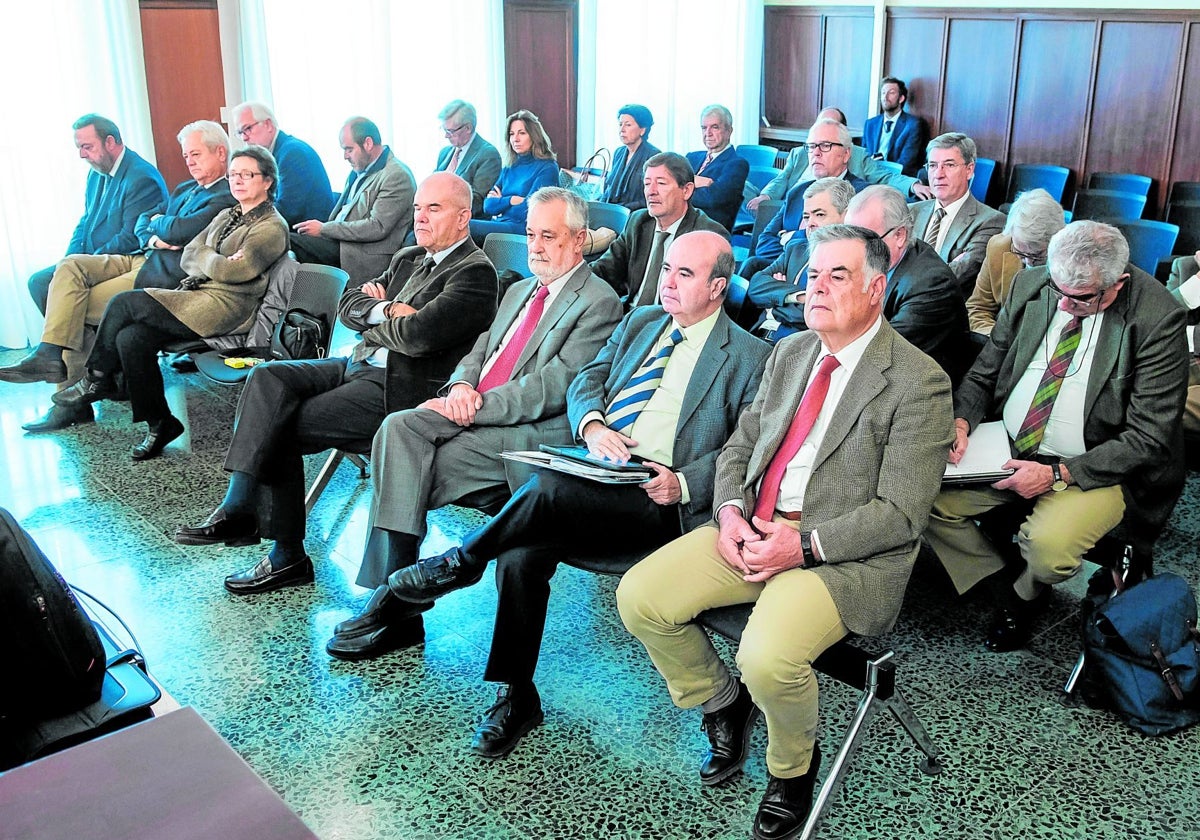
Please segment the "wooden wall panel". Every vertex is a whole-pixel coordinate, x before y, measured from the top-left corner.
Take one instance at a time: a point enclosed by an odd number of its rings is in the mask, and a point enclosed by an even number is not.
[[[1200,181],[1200,23],[1189,23],[1185,69],[1180,100],[1183,105],[1179,108],[1174,146],[1176,153],[1173,158],[1169,181]],[[1163,199],[1167,198],[1163,190]]]
[[[820,107],[822,18],[811,10],[786,7],[767,8],[764,47],[764,83],[763,112],[769,125],[782,128],[808,128]]]
[[[190,177],[183,163],[177,134],[184,125],[199,119],[220,120],[220,111],[225,99],[217,10],[215,0],[208,2],[145,2],[139,4],[152,130],[158,167],[170,189]]]
[[[979,156],[1001,160],[1005,155],[1011,108],[1012,71],[1014,64],[1016,22],[1011,19],[966,19],[951,21],[946,57],[945,78],[950,81],[945,90],[942,109],[942,131],[964,131],[977,143]]]
[[[577,98],[577,46],[578,12],[576,3],[546,0],[505,0],[504,15],[507,113],[523,108],[537,114],[550,138],[561,166],[569,168],[575,164]]]
[[[867,119],[871,96],[867,92],[874,88],[870,73],[870,62],[863,60],[862,44],[870,44],[873,32],[873,18],[869,13],[854,15],[827,17],[823,61],[823,86],[818,107],[829,106],[839,107],[845,112],[849,126],[862,127]]]
[[[890,19],[885,44],[884,75],[904,79],[909,89],[907,110],[926,119],[935,135],[940,132],[940,104],[942,97],[942,68],[945,21],[939,17],[915,17],[894,17]]]

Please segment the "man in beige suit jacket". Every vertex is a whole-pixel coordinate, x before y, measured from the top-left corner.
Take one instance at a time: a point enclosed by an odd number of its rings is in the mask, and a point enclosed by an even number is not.
[[[759,393],[718,458],[714,496],[715,520],[674,541],[627,572],[617,592],[618,604],[625,626],[644,643],[678,707],[702,706],[711,749],[700,767],[701,782],[713,785],[739,770],[759,707],[767,717],[769,783],[753,826],[756,838],[790,838],[807,819],[821,755],[814,742],[818,720],[817,684],[810,663],[849,632],[870,635],[886,632],[895,622],[932,502],[938,491],[953,430],[949,379],[938,365],[892,330],[881,315],[889,256],[886,244],[870,230],[833,224],[814,231],[804,318],[811,330],[784,338],[769,359]],[[755,603],[736,657],[744,683],[733,677],[694,618],[710,607]]]

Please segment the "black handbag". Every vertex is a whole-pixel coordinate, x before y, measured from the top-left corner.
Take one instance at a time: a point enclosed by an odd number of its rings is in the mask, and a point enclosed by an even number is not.
[[[272,358],[278,360],[290,360],[322,358],[329,341],[324,320],[301,309],[290,309],[285,312],[275,324],[270,346]]]

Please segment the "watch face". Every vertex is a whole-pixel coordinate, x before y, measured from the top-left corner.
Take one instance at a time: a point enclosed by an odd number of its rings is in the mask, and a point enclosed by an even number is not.
[[[1060,478],[1052,483],[1051,489],[1056,492],[1060,492],[1068,487],[1067,483]]]

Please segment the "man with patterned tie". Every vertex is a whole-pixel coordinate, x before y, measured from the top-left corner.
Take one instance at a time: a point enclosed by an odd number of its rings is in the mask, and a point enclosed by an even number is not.
[[[326,221],[310,219],[295,223],[289,239],[297,261],[341,267],[350,275],[349,287],[357,287],[383,273],[412,230],[412,212],[415,183],[412,173],[382,141],[379,129],[370,119],[360,116],[350,118],[340,129],[339,141],[345,159],[353,168],[344,189]]]
[[[457,98],[448,104],[438,113],[444,135],[449,144],[440,151],[435,171],[447,171],[457,174],[470,184],[472,191],[472,214],[474,218],[481,218],[484,199],[498,180],[502,166],[501,156],[495,147],[476,133],[477,113],[473,105]]]
[[[714,104],[706,107],[702,112],[701,125],[704,150],[689,153],[686,158],[695,171],[695,191],[691,199],[691,205],[704,211],[716,222],[731,232],[740,205],[750,165],[730,143],[733,128],[731,111],[723,105]]]
[[[304,550],[305,521],[303,455],[334,448],[363,452],[387,413],[412,406],[433,395],[481,329],[486,329],[496,311],[498,284],[495,268],[469,238],[470,188],[455,175],[436,173],[422,182],[415,195],[414,212],[417,247],[400,249],[384,274],[361,287],[346,290],[339,304],[340,321],[363,336],[349,358],[270,362],[254,367],[241,396],[225,467],[232,474],[225,499],[203,523],[179,528],[174,539],[185,545],[254,544],[262,537],[276,540],[271,552],[250,570],[228,576],[224,585],[233,594],[250,594],[313,581],[313,565]]]
[[[605,280],[621,298],[627,309],[640,305],[655,303],[662,262],[673,239],[695,230],[712,231],[728,239],[728,231],[689,203],[694,191],[695,174],[691,165],[683,155],[667,152],[656,154],[647,160],[644,171],[643,186],[647,208],[633,212],[621,234],[612,242],[607,250],[592,266],[593,273]]]
[[[1118,229],[1092,220],[1070,224],[1050,240],[1047,266],[1019,274],[987,344],[955,393],[956,440],[949,459],[956,464],[967,450],[969,433],[983,420],[1002,419],[1012,444],[1011,476],[989,486],[945,490],[936,500],[926,536],[961,593],[1005,566],[1002,554],[981,532],[974,517],[1004,505],[1022,504],[1031,510],[1016,535],[1022,566],[1016,579],[1003,579],[999,609],[984,644],[991,651],[1009,651],[1025,645],[1043,593],[1079,571],[1082,555],[1120,522],[1138,554],[1147,553],[1175,505],[1185,476],[1180,423],[1188,381],[1188,352],[1184,330],[1186,314],[1161,283],[1128,263],[1129,248]]]
[[[357,584],[375,590],[360,615],[338,625],[326,648],[332,656],[359,660],[423,641],[422,613],[429,605],[411,605],[386,597],[388,575],[417,561],[429,510],[455,503],[495,511],[527,480],[530,471],[499,457],[500,451],[536,448],[540,443],[565,444],[573,439],[566,413],[568,386],[582,367],[595,358],[621,317],[620,301],[607,285],[592,274],[582,256],[587,229],[587,204],[565,188],[545,187],[530,195],[527,222],[528,262],[534,276],[513,285],[505,295],[490,329],[481,335],[438,394],[415,408],[389,415],[376,435],[372,448],[372,494],[368,536]]]
[[[678,707],[700,707],[711,748],[700,767],[700,782],[714,785],[740,770],[758,708],[767,719],[769,782],[753,826],[756,838],[791,838],[808,816],[821,755],[814,742],[818,723],[817,683],[810,663],[849,632],[870,636],[887,631],[896,619],[953,433],[949,380],[931,359],[904,340],[881,318],[889,249],[872,231],[847,225],[832,225],[813,231],[806,306],[808,330],[783,339],[770,357],[756,397],[717,459],[712,520],[654,553],[626,573],[616,595],[624,625],[645,645]],[[694,619],[707,608],[740,603],[755,603],[736,655],[743,679],[734,678]]]
[[[735,325],[722,310],[733,261],[730,245],[716,233],[701,231],[677,237],[666,257],[662,274],[662,306],[641,306],[627,314],[599,355],[574,380],[567,395],[567,414],[576,439],[596,457],[625,464],[633,455],[649,464],[654,478],[641,485],[607,485],[550,471],[537,471],[489,523],[467,536],[462,546],[395,572],[389,582],[394,597],[427,607],[440,595],[479,581],[490,558],[496,557],[499,600],[485,680],[502,683],[496,702],[484,715],[471,746],[474,753],[488,757],[506,756],[528,730],[542,721],[541,701],[533,681],[550,596],[550,580],[565,553],[582,550],[590,554],[645,552],[665,543],[710,517],[716,456],[744,408],[753,400],[770,347]]]

